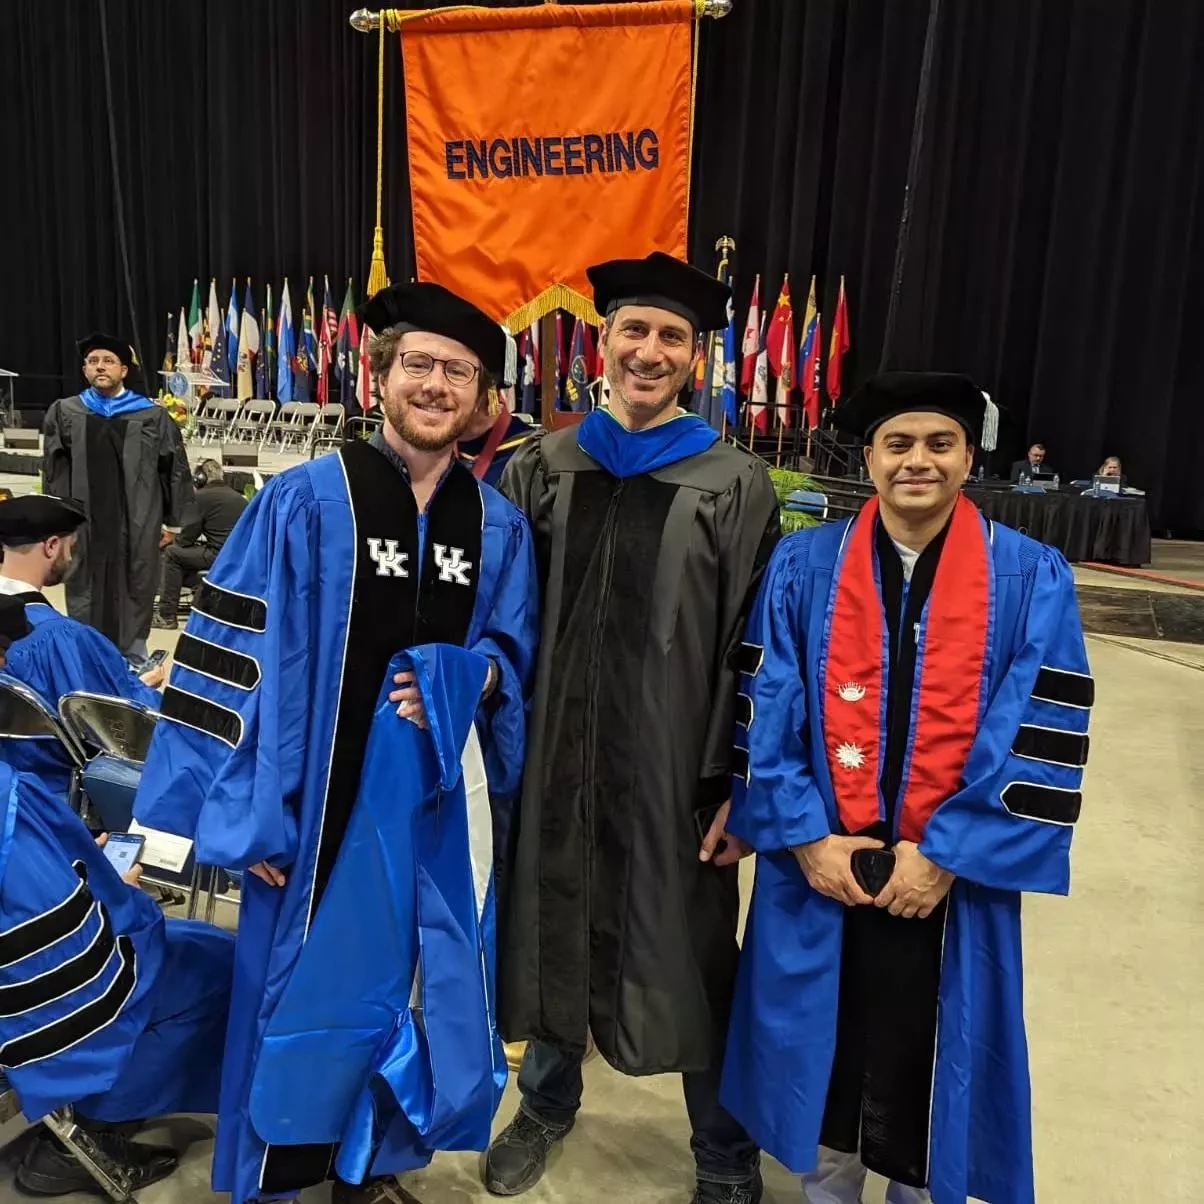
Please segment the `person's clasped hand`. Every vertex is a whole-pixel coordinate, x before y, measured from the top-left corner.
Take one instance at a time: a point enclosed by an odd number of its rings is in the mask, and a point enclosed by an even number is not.
[[[883,842],[868,837],[831,834],[819,840],[797,846],[792,849],[802,871],[813,890],[848,906],[870,905],[876,901],[858,885],[852,870],[851,855],[859,849],[880,849],[884,847]]]
[[[921,853],[914,842],[901,841],[894,846],[895,864],[891,877],[884,888],[873,901],[877,907],[886,909],[892,915],[908,918],[926,918],[947,894],[955,878],[953,874],[937,866]]]

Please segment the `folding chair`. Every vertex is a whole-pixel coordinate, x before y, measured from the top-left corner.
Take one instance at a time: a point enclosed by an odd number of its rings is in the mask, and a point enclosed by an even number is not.
[[[127,831],[133,819],[134,798],[158,717],[152,709],[127,699],[79,691],[65,695],[58,705],[63,724],[85,749],[95,752],[81,774],[82,789],[107,831]],[[142,875],[142,883],[185,893],[189,918],[195,917],[202,891],[206,893],[206,919],[212,919],[217,889],[228,890],[228,879],[222,870],[197,866],[193,853],[179,872],[161,868]]]
[[[364,415],[346,419],[344,423],[343,431],[344,443],[356,439],[369,440],[374,433],[383,427],[383,419],[373,416]]]
[[[206,445],[224,442],[229,431],[238,418],[243,405],[238,399],[222,398],[210,398],[198,413],[196,420],[196,428],[199,444]]]
[[[337,447],[341,444],[346,412],[342,404],[337,402],[329,402],[320,406],[310,429],[309,454],[311,459],[325,449]]]
[[[72,1106],[68,1105],[49,1114],[40,1120],[80,1163],[104,1194],[117,1204],[136,1204],[135,1197],[131,1194],[127,1175],[122,1167],[115,1164],[96,1144],[89,1133],[76,1125]],[[15,1090],[0,1071],[0,1124],[6,1123],[21,1111],[20,1101]]]
[[[239,443],[253,443],[261,447],[266,438],[276,411],[276,403],[267,399],[248,399],[243,405],[241,410],[229,430],[227,437],[230,442]]]
[[[16,741],[41,741],[47,749],[53,748],[72,772],[67,802],[76,813],[80,813],[82,800],[81,777],[87,758],[83,745],[66,727],[54,709],[37,692],[8,674],[0,673],[0,739]]]

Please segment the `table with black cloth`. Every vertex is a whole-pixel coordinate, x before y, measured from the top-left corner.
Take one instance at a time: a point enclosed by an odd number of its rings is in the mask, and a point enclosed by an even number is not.
[[[1151,534],[1146,500],[1143,496],[1093,497],[1074,490],[1027,493],[983,486],[967,486],[965,491],[986,516],[1059,549],[1070,562],[1096,561],[1128,566],[1138,566],[1149,563],[1151,556]]]

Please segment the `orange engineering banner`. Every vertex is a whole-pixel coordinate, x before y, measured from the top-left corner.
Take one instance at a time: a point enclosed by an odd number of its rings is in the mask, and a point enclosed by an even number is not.
[[[691,41],[695,0],[656,0],[641,4],[553,5],[512,9],[462,8],[400,14],[409,162],[418,279],[443,284],[517,331],[558,307],[595,322],[585,267],[614,257],[641,257],[657,249],[685,259],[692,96]]]

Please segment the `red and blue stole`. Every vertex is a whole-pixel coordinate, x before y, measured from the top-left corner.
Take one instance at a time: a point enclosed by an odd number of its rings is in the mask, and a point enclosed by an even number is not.
[[[960,788],[963,770],[980,722],[993,584],[988,542],[977,508],[962,495],[955,507],[920,628],[906,766],[896,808],[899,838],[918,842],[933,811]],[[889,656],[883,603],[875,569],[874,535],[879,509],[876,496],[864,506],[854,523],[833,581],[823,693],[824,744],[840,822],[848,833],[857,833],[885,819],[886,812],[879,787],[885,750]]]

